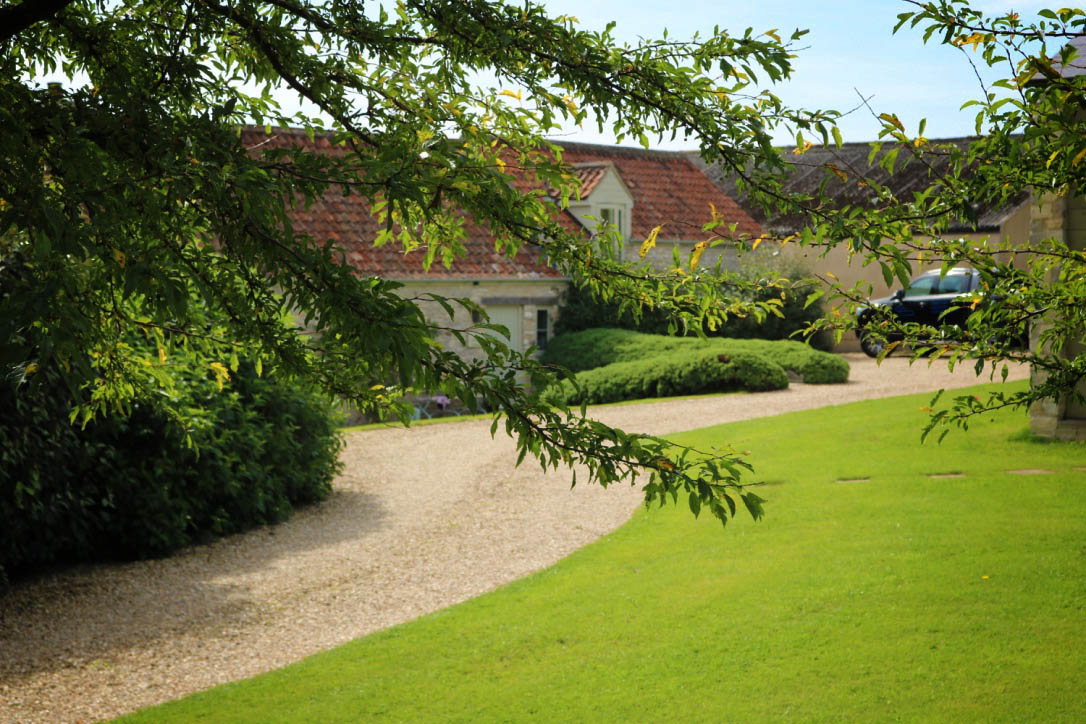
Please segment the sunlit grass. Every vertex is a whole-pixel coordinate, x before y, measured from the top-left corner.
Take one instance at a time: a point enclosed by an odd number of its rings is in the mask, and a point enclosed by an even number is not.
[[[1006,412],[940,444],[918,442],[928,396],[913,396],[796,413],[694,431],[680,438],[700,447],[726,442],[752,453],[769,513],[762,523],[739,518],[724,530],[713,520],[694,521],[684,507],[640,512],[622,529],[549,569],[485,596],[304,660],[297,665],[136,714],[133,721],[495,721],[524,720],[755,721],[767,719],[823,720],[1073,721],[1086,719],[1086,471],[1086,445],[1037,442],[1024,433],[1025,416]],[[1008,469],[1050,469],[1050,474],[1014,475]]]

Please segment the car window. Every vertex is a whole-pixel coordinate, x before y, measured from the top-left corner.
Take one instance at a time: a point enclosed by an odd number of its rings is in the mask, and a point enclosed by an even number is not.
[[[970,274],[950,274],[940,280],[938,287],[939,293],[947,294],[952,293],[964,293],[969,291],[970,283]]]
[[[923,296],[934,294],[935,284],[939,279],[935,274],[930,276],[923,276],[913,280],[905,291],[905,297]]]

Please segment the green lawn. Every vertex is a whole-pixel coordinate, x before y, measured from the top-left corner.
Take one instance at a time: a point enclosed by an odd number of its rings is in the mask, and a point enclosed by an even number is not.
[[[1031,441],[1022,413],[1006,414],[950,436],[941,444],[918,442],[928,396],[914,396],[804,412],[699,430],[681,437],[699,447],[726,440],[751,453],[768,502],[764,521],[739,520],[725,530],[707,517],[695,522],[686,507],[639,512],[624,528],[553,567],[488,595],[315,656],[290,667],[139,713],[131,721],[612,721],[903,720],[988,721],[1084,721],[1086,712],[1086,471],[1086,445]],[[1048,475],[1012,475],[1004,471],[1025,468],[1051,469]],[[930,478],[931,473],[964,473],[965,477]]]

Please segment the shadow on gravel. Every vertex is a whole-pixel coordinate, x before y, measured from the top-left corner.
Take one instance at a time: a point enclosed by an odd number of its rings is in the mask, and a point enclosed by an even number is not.
[[[169,558],[123,563],[79,566],[15,584],[0,594],[0,689],[34,673],[71,667],[103,665],[99,660],[133,647],[153,647],[156,640],[211,626],[227,631],[235,624],[263,614],[254,604],[246,586],[227,581],[277,565],[278,561],[351,540],[360,540],[385,527],[387,513],[376,496],[360,491],[336,491],[322,503],[299,510],[287,521],[180,551]]]

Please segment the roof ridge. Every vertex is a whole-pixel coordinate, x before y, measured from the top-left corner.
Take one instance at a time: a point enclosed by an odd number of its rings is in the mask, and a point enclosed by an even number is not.
[[[548,139],[548,141],[565,149],[574,151],[602,153],[612,155],[624,155],[653,158],[685,158],[690,151],[679,150],[647,149],[637,146],[626,146],[614,144],[604,144],[562,140]]]

